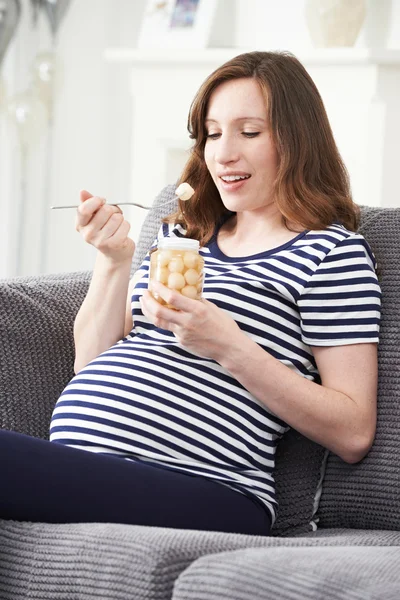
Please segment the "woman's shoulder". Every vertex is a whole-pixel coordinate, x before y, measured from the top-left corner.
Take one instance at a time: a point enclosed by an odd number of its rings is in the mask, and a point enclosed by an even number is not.
[[[376,268],[376,259],[368,242],[364,236],[357,231],[353,231],[348,229],[340,223],[334,223],[321,230],[310,230],[309,234],[318,244],[323,241],[326,251],[326,256],[331,258],[342,259],[347,258],[351,258],[357,254],[365,255],[368,259],[374,268]]]
[[[362,235],[359,233],[348,229],[343,225],[341,223],[335,222],[323,229],[317,230],[309,230],[309,233],[316,236],[320,235],[321,237],[325,236],[340,241],[348,239],[364,239]]]
[[[363,235],[357,231],[353,231],[348,229],[340,223],[333,223],[325,228],[318,230],[308,230],[307,236],[309,240],[312,240],[316,242],[324,243],[328,248],[332,249],[337,246],[354,246],[361,245],[369,249],[369,244]]]

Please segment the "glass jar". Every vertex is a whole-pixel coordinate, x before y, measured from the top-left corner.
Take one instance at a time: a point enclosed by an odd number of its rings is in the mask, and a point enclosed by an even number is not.
[[[163,238],[158,242],[158,246],[150,255],[149,291],[158,302],[170,308],[174,308],[173,306],[166,303],[157,293],[152,291],[152,281],[159,281],[169,288],[177,291],[183,295],[192,299],[200,299],[202,294],[204,275],[204,259],[199,253],[199,241],[194,239],[182,238],[177,238]]]

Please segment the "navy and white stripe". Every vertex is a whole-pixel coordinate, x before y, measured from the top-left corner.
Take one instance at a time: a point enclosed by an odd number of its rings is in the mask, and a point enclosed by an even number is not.
[[[74,377],[61,394],[52,416],[50,440],[94,452],[112,454],[131,460],[147,461],[173,470],[201,475],[259,499],[270,510],[273,523],[276,517],[276,502],[273,475],[276,445],[288,426],[263,405],[215,361],[200,357],[179,344],[173,333],[154,327],[141,313],[139,299],[148,284],[149,253],[141,266],[142,275],[132,294],[133,329],[131,333],[91,362]],[[376,263],[370,248],[362,236],[335,224],[322,231],[305,231],[279,248],[248,257],[227,257],[220,251],[215,237],[200,251],[205,260],[204,296],[232,316],[245,334],[296,373],[318,383],[320,379],[310,346],[328,346],[378,341],[380,312],[380,289],[375,272]],[[163,224],[158,236],[185,236],[185,230],[179,225]]]

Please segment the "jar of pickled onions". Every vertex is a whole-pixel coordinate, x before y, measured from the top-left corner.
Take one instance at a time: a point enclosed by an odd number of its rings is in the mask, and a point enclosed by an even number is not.
[[[187,297],[193,299],[200,299],[202,295],[204,272],[204,259],[199,253],[199,240],[184,238],[173,238],[162,238],[158,243],[157,249],[150,254],[150,263],[149,290],[156,300],[169,308],[174,308],[173,306],[166,303],[156,292],[152,291],[152,281],[159,281],[170,289],[175,290]]]

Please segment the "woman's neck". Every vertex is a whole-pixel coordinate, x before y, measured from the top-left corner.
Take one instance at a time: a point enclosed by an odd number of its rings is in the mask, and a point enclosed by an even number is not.
[[[297,236],[304,229],[300,228],[293,231],[286,226],[280,214],[272,214],[270,218],[262,218],[260,215],[248,214],[255,211],[248,211],[247,214],[243,213],[237,213],[230,217],[221,227],[218,233],[218,245],[221,251],[228,256],[245,256],[260,253],[277,247],[289,241]]]

